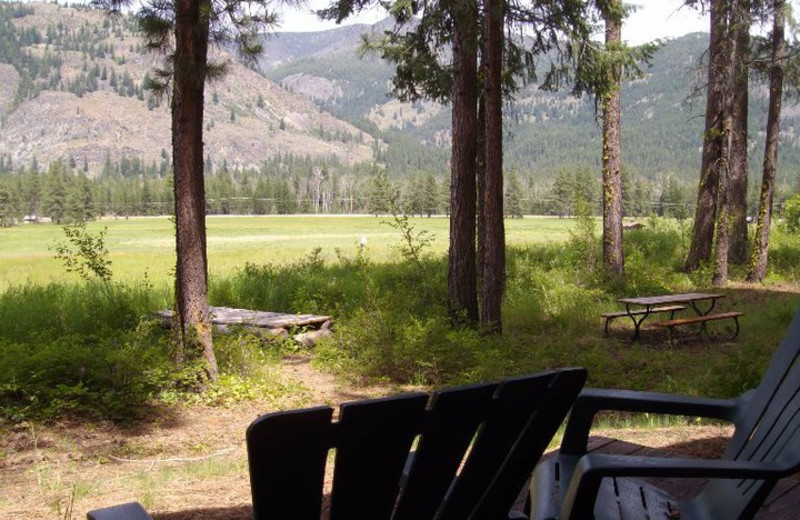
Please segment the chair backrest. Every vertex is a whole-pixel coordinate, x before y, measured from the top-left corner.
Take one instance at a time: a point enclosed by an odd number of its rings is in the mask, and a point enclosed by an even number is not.
[[[723,456],[724,459],[766,462],[773,462],[792,471],[800,470],[800,310],[795,315],[761,382],[750,397],[743,411],[743,416],[737,423],[736,430]],[[752,518],[779,479],[773,478],[761,480],[720,480],[712,483],[701,498],[722,514],[719,518]]]
[[[277,519],[314,520],[320,519],[325,469],[330,449],[336,449],[329,516],[330,520],[357,520],[494,519],[506,517],[521,489],[585,383],[586,371],[580,367],[505,380],[501,382],[452,388],[431,394],[419,393],[342,404],[338,421],[332,421],[333,408],[321,407],[268,414],[251,423],[246,435],[255,520]]]

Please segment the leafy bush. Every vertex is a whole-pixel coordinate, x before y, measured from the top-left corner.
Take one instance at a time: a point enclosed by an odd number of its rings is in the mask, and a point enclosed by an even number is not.
[[[796,233],[800,232],[800,195],[797,195],[784,202],[783,208],[781,214],[784,220],[786,229],[791,233]]]
[[[142,414],[150,394],[163,383],[157,376],[170,362],[162,337],[163,333],[149,323],[143,323],[132,331],[105,337],[80,334],[69,334],[50,337],[41,335],[32,343],[16,343],[0,339],[0,357],[9,361],[0,366],[0,415],[13,420],[34,418],[53,419],[67,415],[76,415],[117,420],[129,420]]]

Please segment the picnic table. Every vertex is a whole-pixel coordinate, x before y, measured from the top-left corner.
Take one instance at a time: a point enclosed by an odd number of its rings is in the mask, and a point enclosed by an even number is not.
[[[694,293],[671,294],[658,296],[627,298],[621,298],[616,301],[625,305],[625,314],[634,322],[634,332],[632,341],[637,341],[640,336],[640,326],[652,313],[669,311],[673,313],[686,305],[690,306],[696,313],[696,317],[677,320],[671,315],[670,320],[657,324],[672,329],[675,325],[692,322],[701,322],[704,326],[706,321],[713,319],[719,319],[741,315],[741,313],[729,313],[712,315],[711,312],[715,307],[717,300],[726,296],[724,294],[712,293]],[[737,334],[738,332],[738,319],[737,321]]]

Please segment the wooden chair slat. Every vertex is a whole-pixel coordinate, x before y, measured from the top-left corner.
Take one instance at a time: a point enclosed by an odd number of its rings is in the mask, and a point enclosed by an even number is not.
[[[330,515],[330,520],[389,520],[397,497],[401,479],[411,446],[418,431],[429,398],[428,394],[418,393],[381,399],[343,404],[341,408],[336,441],[336,453]]]
[[[798,415],[800,411],[800,396],[796,393],[800,386],[800,372],[793,376],[795,386],[794,390],[785,386],[778,392],[751,439],[745,444],[738,458],[746,460],[757,460],[761,461],[774,460],[775,456],[783,451],[789,439],[796,435],[800,421]],[[794,394],[787,396],[790,391]]]
[[[423,518],[433,518],[452,483],[468,448],[476,433],[477,429],[485,419],[498,383],[485,384],[448,389],[434,394],[423,425],[419,442],[409,469],[407,483],[399,499],[393,520],[417,520]]]
[[[493,478],[497,474],[507,455],[519,437],[521,432],[533,413],[539,406],[555,373],[546,373],[534,378],[519,378],[503,381],[497,391],[486,421],[478,433],[461,473],[440,516],[440,520],[454,520],[467,518],[469,513],[478,503],[490,485]]]
[[[331,421],[333,409],[328,406],[308,409],[279,412],[261,417],[250,425],[246,433],[250,478],[255,518],[291,518],[295,520],[319,520],[326,459],[331,443]]]
[[[554,420],[550,418],[565,417],[585,382],[586,374],[582,369],[567,369],[555,373],[541,399],[537,410],[529,417],[516,441],[504,460],[502,467],[491,482],[474,513],[475,518],[502,518],[507,512],[507,504],[511,504],[530,477],[531,471],[546,449],[561,424],[561,420]]]
[[[752,438],[757,427],[762,421],[767,409],[792,369],[800,362],[800,350],[797,346],[797,337],[800,333],[800,320],[794,319],[789,330],[782,340],[763,376],[762,381],[753,392],[747,404],[747,412],[739,423],[724,456],[733,459],[740,458],[742,451]]]

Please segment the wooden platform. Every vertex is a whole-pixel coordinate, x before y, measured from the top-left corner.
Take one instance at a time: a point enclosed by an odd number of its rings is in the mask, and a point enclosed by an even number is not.
[[[781,480],[767,499],[755,518],[759,520],[797,520],[800,516],[800,474]],[[601,437],[591,437],[589,443],[590,452],[626,455],[670,457],[686,456],[680,448],[674,451],[671,447],[656,449],[629,442]],[[678,498],[688,498],[693,495],[706,483],[706,479],[649,479],[653,482]]]
[[[209,306],[212,316],[212,324],[219,326],[243,325],[249,327],[253,327],[269,329],[283,329],[295,327],[313,327],[318,328],[324,323],[331,320],[331,316],[321,316],[306,314],[290,314],[223,307]],[[171,310],[165,310],[155,313],[169,324],[173,314]]]

